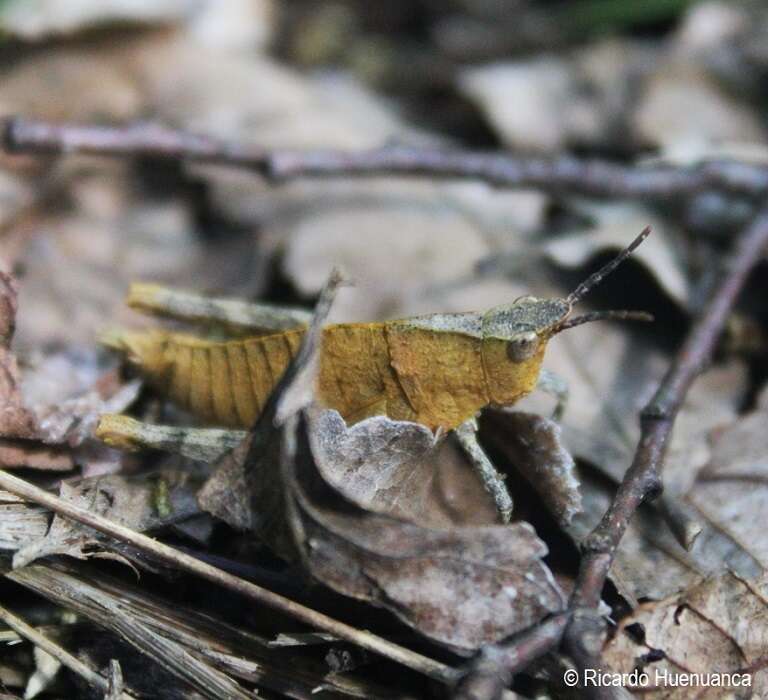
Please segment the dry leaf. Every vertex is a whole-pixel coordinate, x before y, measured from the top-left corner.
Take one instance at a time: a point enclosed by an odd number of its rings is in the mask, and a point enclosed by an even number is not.
[[[459,89],[470,99],[476,102],[487,114],[490,122],[508,146],[514,149],[552,151],[564,146],[568,137],[570,115],[569,110],[573,103],[574,78],[566,61],[548,56],[511,63],[498,63],[465,70],[460,76]]]
[[[324,482],[315,462],[327,457],[311,424],[305,419],[299,421],[296,450],[285,450],[283,473],[292,502],[290,509],[293,536],[311,574],[339,592],[386,607],[420,632],[457,650],[470,651],[526,628],[565,606],[565,597],[541,559],[548,551],[529,524],[521,522],[508,526],[464,527],[437,529],[422,528],[406,521],[363,510],[342,497]]]
[[[768,586],[764,578],[751,582],[727,572],[696,584],[679,595],[658,602],[644,604],[630,616],[623,620],[613,639],[609,641],[604,651],[604,660],[614,671],[628,673],[637,668],[647,670],[650,682],[655,684],[657,674],[682,674],[748,673],[751,677],[748,688],[733,688],[738,697],[764,697],[768,691],[768,672],[765,667],[765,651],[768,646]],[[725,697],[726,690],[721,687],[672,687],[673,683],[663,683],[664,676],[660,675],[661,688],[654,692],[644,692],[643,697],[673,700],[712,700]]]
[[[454,443],[449,440],[437,441],[431,431],[419,424],[376,416],[348,428],[337,411],[315,411],[312,427],[320,454],[317,459],[318,467],[324,479],[345,497],[365,509],[400,517],[425,527],[444,527],[450,525],[470,525],[495,524],[498,520],[496,508],[484,489],[476,473]]]
[[[55,353],[41,362],[37,369],[28,371],[22,383],[15,356],[8,347],[14,330],[17,304],[15,284],[9,276],[0,271],[0,333],[4,340],[0,347],[0,464],[9,467],[23,466],[49,470],[67,470],[72,468],[76,460],[98,456],[93,443],[89,443],[97,418],[102,411],[124,411],[137,397],[140,385],[137,381],[121,387],[114,375],[106,397],[93,386],[104,377],[98,377],[97,368],[101,369],[93,354],[90,360],[80,364],[77,354]],[[113,462],[117,462],[117,455],[112,453]],[[74,448],[83,450],[79,454]]]
[[[671,55],[667,60],[659,62],[657,69],[646,83],[639,101],[632,115],[633,126],[638,139],[654,146],[673,149],[685,147],[689,144],[716,144],[726,141],[749,141],[760,142],[765,140],[765,133],[760,123],[747,105],[722,89],[712,77],[703,69],[700,61],[687,59],[678,55]],[[690,114],[696,114],[699,118],[691,119]]]
[[[585,232],[558,237],[544,246],[545,254],[557,264],[569,268],[581,267],[599,252],[608,251],[613,253],[626,247],[627,243],[644,227],[651,226],[653,232],[633,254],[632,259],[643,264],[647,271],[651,273],[671,298],[684,308],[688,304],[690,295],[688,279],[681,264],[672,248],[674,241],[678,239],[670,225],[644,207],[634,204],[596,204],[573,203],[576,210],[592,219],[595,227]]]
[[[20,498],[7,492],[0,491],[0,550],[13,551],[33,540],[44,537],[49,527],[50,516],[48,511],[38,506],[28,504]]]
[[[165,471],[156,478],[130,478],[114,475],[85,479],[74,483],[62,482],[59,497],[72,503],[134,530],[141,532],[183,522],[200,513],[188,475]],[[13,568],[23,567],[38,558],[54,554],[64,554],[83,559],[93,556],[127,561],[123,556],[110,551],[116,543],[98,532],[56,514],[45,537],[27,543],[14,554]]]
[[[576,515],[582,511],[581,496],[573,459],[562,443],[560,426],[555,422],[531,413],[503,411],[489,411],[483,423],[490,426],[487,432],[498,449],[502,451],[517,469],[530,483],[542,499],[545,505],[561,525],[568,526]]]
[[[714,440],[708,462],[702,467],[686,498],[701,512],[702,516],[733,538],[763,566],[768,568],[768,544],[764,535],[763,518],[764,501],[768,482],[768,435],[766,428],[768,413],[764,408],[760,408],[719,431]]]

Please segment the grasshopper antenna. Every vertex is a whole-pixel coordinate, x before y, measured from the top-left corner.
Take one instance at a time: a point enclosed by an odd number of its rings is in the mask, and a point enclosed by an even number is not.
[[[633,241],[610,262],[579,284],[575,290],[568,295],[566,301],[572,306],[582,299],[587,293],[601,282],[606,277],[614,271],[647,237],[651,232],[651,227],[647,226]],[[578,317],[570,322],[570,327],[575,324],[572,323],[582,316]],[[614,313],[630,313],[628,312],[611,312]]]
[[[555,333],[587,323],[595,321],[612,320],[625,320],[650,322],[654,320],[653,314],[642,311],[618,310],[608,310],[606,311],[598,311],[584,314],[565,321],[556,328]]]

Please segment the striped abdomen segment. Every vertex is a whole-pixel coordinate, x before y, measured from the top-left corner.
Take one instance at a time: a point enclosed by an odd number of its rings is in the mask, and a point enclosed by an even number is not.
[[[181,407],[189,411],[207,423],[235,427],[250,427],[261,412],[272,391],[300,346],[303,329],[239,341],[213,342],[189,336],[163,333],[138,334],[125,334],[122,339],[122,345],[152,385]]]
[[[298,330],[229,342],[213,342],[189,336],[165,333],[125,334],[120,343],[154,387],[177,404],[207,423],[226,426],[250,427],[262,411],[271,393],[299,348],[304,331]],[[326,327],[324,331],[318,385],[318,398],[322,404],[336,409],[351,422],[394,409],[398,418],[414,417],[390,364],[383,324],[345,324]]]

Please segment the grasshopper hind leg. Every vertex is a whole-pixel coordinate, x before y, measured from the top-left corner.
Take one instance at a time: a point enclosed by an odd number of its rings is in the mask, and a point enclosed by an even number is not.
[[[477,440],[477,432],[478,428],[476,420],[472,418],[459,425],[454,431],[461,447],[470,460],[480,476],[485,488],[493,498],[502,520],[505,524],[510,521],[513,509],[513,500],[508,490],[503,476],[495,467]]]
[[[569,394],[569,387],[567,381],[557,374],[542,368],[540,371],[536,387],[539,390],[555,398],[557,402],[552,415],[552,421],[560,422],[562,418],[568,402]]]

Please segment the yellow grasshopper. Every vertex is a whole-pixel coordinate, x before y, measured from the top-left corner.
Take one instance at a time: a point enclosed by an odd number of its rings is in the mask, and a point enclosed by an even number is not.
[[[485,406],[510,406],[536,387],[547,343],[556,334],[584,323],[604,319],[650,320],[648,313],[632,311],[595,312],[571,318],[572,308],[581,298],[632,253],[651,231],[646,228],[625,250],[564,298],[544,299],[526,296],[483,313],[442,313],[384,322],[328,325],[323,331],[316,399],[324,406],[338,410],[349,424],[377,415],[420,423],[434,430],[451,431],[465,425]],[[127,332],[111,335],[107,343],[123,351],[155,389],[207,423],[233,427],[249,427],[257,419],[275,385],[298,350],[305,330],[304,326],[271,334],[217,342],[165,331]],[[128,302],[141,307],[152,289],[142,285]]]

